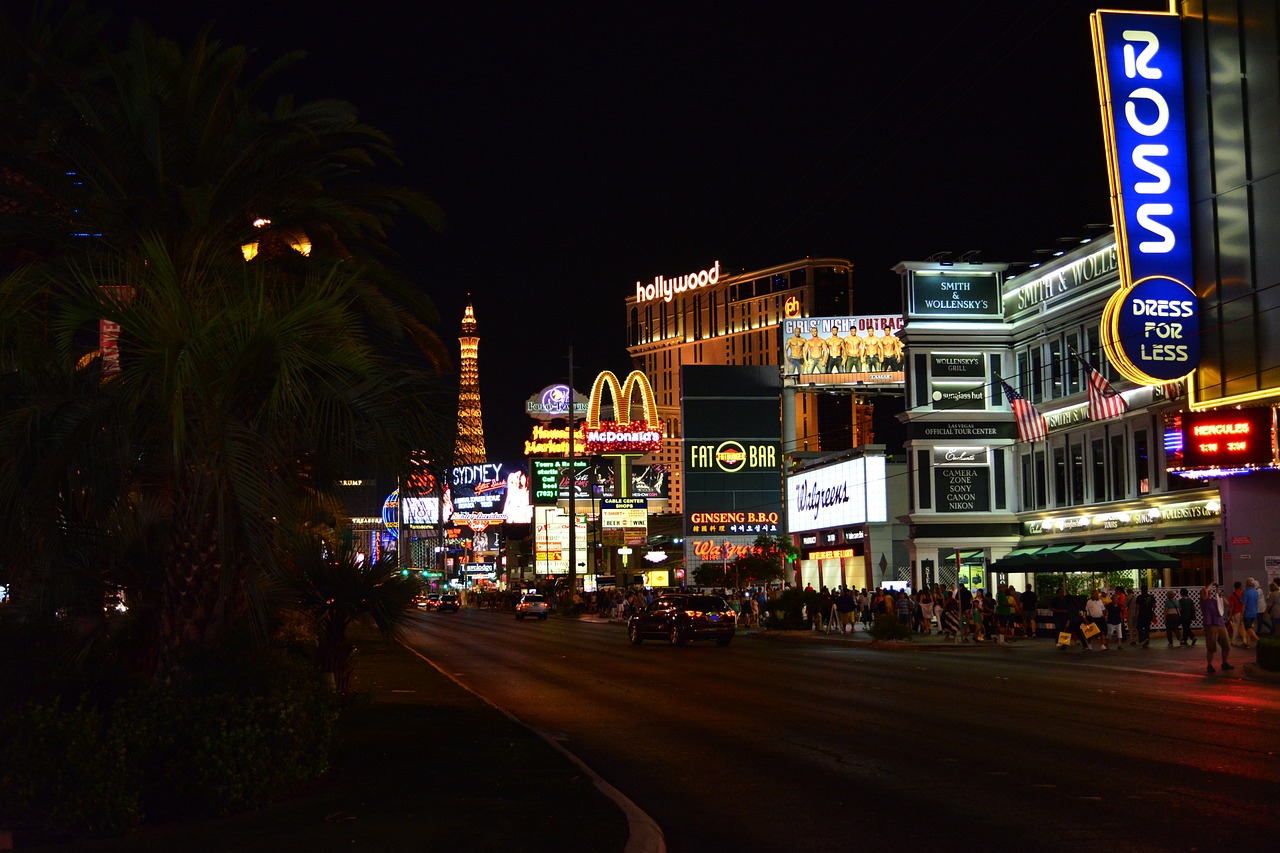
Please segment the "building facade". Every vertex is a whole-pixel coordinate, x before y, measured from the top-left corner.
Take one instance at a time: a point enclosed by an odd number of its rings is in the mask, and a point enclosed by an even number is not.
[[[646,374],[656,397],[659,414],[666,427],[662,447],[641,461],[665,466],[670,473],[671,513],[682,513],[681,366],[688,365],[768,366],[781,364],[780,327],[786,317],[848,316],[852,308],[852,262],[837,258],[808,258],[759,270],[728,273],[718,261],[705,270],[671,279],[659,276],[650,283],[636,283],[636,293],[627,297],[627,348],[637,368]],[[814,452],[851,446],[853,427],[853,399],[804,394],[797,403],[795,444],[798,449]]]

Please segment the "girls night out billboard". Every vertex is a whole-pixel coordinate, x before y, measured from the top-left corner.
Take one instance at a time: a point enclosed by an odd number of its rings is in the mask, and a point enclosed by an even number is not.
[[[905,377],[904,364],[904,348],[897,335],[905,323],[902,315],[865,315],[861,316],[814,318],[789,318],[782,321],[782,362],[784,375],[797,377],[802,384],[829,385],[903,385]]]

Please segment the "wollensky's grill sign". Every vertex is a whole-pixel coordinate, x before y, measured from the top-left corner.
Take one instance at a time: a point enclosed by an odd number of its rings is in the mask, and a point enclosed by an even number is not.
[[[1091,15],[1118,247],[1121,287],[1104,309],[1101,336],[1109,359],[1126,378],[1145,384],[1157,384],[1185,376],[1197,367],[1199,359],[1198,302],[1191,287],[1193,276],[1187,148],[1179,17],[1171,14],[1098,12]]]

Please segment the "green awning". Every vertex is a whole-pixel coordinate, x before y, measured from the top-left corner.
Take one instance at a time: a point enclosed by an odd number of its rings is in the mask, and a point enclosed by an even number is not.
[[[1169,538],[1156,540],[1130,541],[1109,546],[1116,550],[1124,550],[1150,548],[1184,547],[1199,543],[1206,537],[1202,536],[1175,538]]]
[[[1047,546],[1041,549],[1036,555],[1040,555],[1059,554],[1073,551],[1078,547],[1075,545],[1059,545],[1055,546]]]
[[[1114,543],[1092,543],[1079,546],[1076,550],[1079,553],[1093,552],[1103,550],[1115,550],[1118,546]]]
[[[1033,547],[1014,549],[999,559],[1005,559],[1011,557],[1019,557],[1026,556],[1037,553],[1040,549],[1038,545]]]
[[[965,560],[979,559],[984,556],[984,552],[980,550],[961,552],[959,554],[960,559]],[[952,559],[954,559],[953,555]]]

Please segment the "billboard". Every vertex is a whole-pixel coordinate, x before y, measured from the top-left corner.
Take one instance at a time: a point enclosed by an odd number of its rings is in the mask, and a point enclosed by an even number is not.
[[[783,319],[782,324],[782,371],[784,375],[800,377],[800,381],[811,384],[903,385],[904,381],[903,346],[896,336],[904,323],[903,315],[866,315],[846,317]]]
[[[446,520],[455,523],[483,524],[494,523],[530,524],[533,518],[528,474],[522,464],[503,462],[486,462],[454,467],[448,470],[448,491],[445,497]]]
[[[529,463],[532,500],[535,505],[549,505],[569,499],[568,459],[562,458],[530,458]],[[575,500],[589,500],[618,496],[616,465],[610,462],[596,463],[589,459],[574,459]],[[669,499],[669,468],[665,465],[632,465],[629,497],[663,500]]]
[[[724,542],[732,542],[736,547],[749,546],[760,533],[775,532],[776,518],[782,513],[782,460],[780,436],[780,385],[777,367],[686,365],[681,367],[681,401],[683,474],[682,479],[686,567],[693,568],[705,561],[718,562],[725,551]],[[739,523],[744,526],[735,531],[727,528]]]
[[[1174,14],[1098,11],[1091,18],[1120,269],[1121,286],[1103,309],[1101,338],[1109,360],[1124,377],[1141,384],[1156,385],[1188,376],[1199,365],[1199,302],[1191,287],[1193,279],[1189,177],[1180,18]]]
[[[1269,406],[1180,413],[1180,453],[1168,453],[1170,468],[1183,470],[1214,469],[1230,470],[1251,467],[1268,467],[1274,464],[1276,455],[1273,434],[1274,409]]]
[[[887,521],[888,515],[885,457],[869,456],[809,470],[787,477],[787,509],[788,531],[792,533]]]
[[[534,538],[535,570],[537,574],[568,574],[570,568],[568,559],[569,541],[569,514],[556,507],[537,507],[534,514]],[[586,568],[588,539],[585,515],[579,514],[576,521],[575,538],[576,561],[580,570]]]
[[[648,507],[646,498],[604,498],[601,503],[601,511],[600,524],[602,544],[606,546],[636,546],[645,544],[648,531]]]

